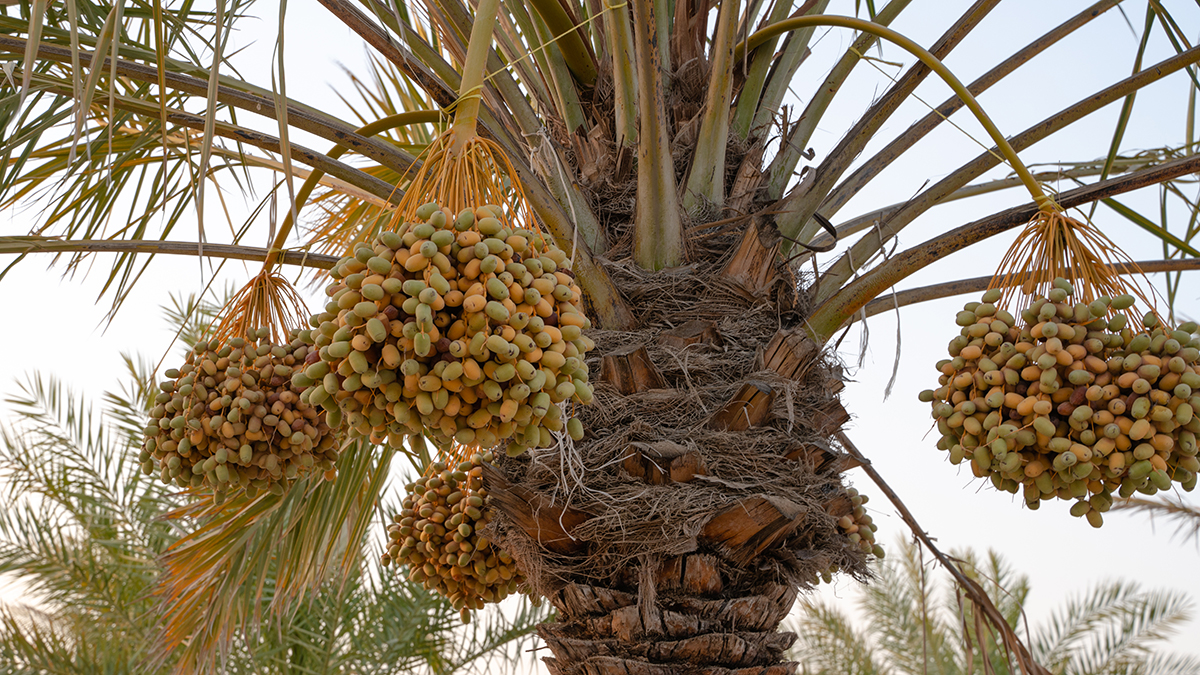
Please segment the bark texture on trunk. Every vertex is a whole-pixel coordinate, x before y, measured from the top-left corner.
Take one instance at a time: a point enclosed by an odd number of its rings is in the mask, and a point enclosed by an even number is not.
[[[796,636],[777,630],[799,593],[837,569],[862,576],[867,556],[838,525],[854,509],[839,474],[854,464],[832,439],[849,417],[837,398],[843,382],[839,366],[803,333],[801,303],[790,276],[739,267],[740,252],[760,241],[754,225],[723,234],[730,264],[649,273],[618,262],[609,268],[642,320],[642,329],[626,332],[592,331],[598,350],[587,362],[596,383],[596,402],[578,411],[587,428],[584,440],[502,460],[485,472],[496,540],[516,558],[533,591],[548,598],[558,610],[558,621],[538,628],[551,654],[544,662],[557,675],[794,674],[799,665],[783,659]]]
[[[579,675],[704,673],[708,675],[794,673],[798,664],[780,661],[783,653],[795,640],[796,635],[775,630],[796,599],[796,589],[783,585],[766,585],[755,594],[721,597],[721,581],[714,565],[700,554],[670,558],[658,565],[653,584],[664,597],[644,612],[639,605],[639,594],[606,588],[570,584],[550,597],[559,614],[559,623],[541,625],[538,632],[556,656],[544,659],[549,669],[557,675]],[[679,595],[691,566],[700,570],[691,574],[690,584],[708,587],[709,592]]]

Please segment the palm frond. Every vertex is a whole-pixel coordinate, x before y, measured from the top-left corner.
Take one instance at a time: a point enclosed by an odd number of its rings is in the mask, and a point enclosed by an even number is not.
[[[890,549],[897,552],[878,564],[874,581],[860,593],[864,623],[860,629],[838,608],[812,600],[800,603],[800,618],[788,626],[801,635],[794,656],[805,660],[807,672],[818,674],[841,672],[959,675],[974,672],[1010,673],[1019,671],[994,638],[975,620],[976,609],[943,592],[947,589],[945,574],[926,576],[919,552],[912,543],[899,541]],[[1146,591],[1133,582],[1116,581],[1099,584],[1071,598],[1026,635],[1035,660],[1056,675],[1133,675],[1197,673],[1197,658],[1163,652],[1164,640],[1191,618],[1192,602],[1186,595],[1165,591]],[[1003,556],[993,550],[981,555],[971,551],[958,551],[954,557],[962,570],[985,589],[993,602],[1017,632],[1025,633],[1024,605],[1029,595],[1029,577],[1015,570]]]
[[[802,664],[802,671],[807,675],[887,675],[894,671],[876,655],[867,635],[857,630],[845,614],[828,604],[802,599],[800,603],[801,614],[796,620],[789,620],[788,629],[797,633],[798,641],[790,655]]]
[[[196,42],[215,47],[211,13],[200,19],[185,7],[167,10],[169,30],[163,41],[176,47],[159,65],[177,71],[166,75],[125,60],[111,59],[111,71],[91,59],[104,54],[112,32],[111,13],[96,27],[84,20],[77,31],[50,21],[40,43],[0,35],[0,51],[37,47],[36,72],[25,73],[32,88],[15,89],[0,82],[0,124],[11,131],[0,146],[0,204],[46,205],[32,233],[81,239],[166,240],[192,210],[209,181],[219,191],[234,183],[244,190],[243,176],[250,167],[267,167],[285,174],[295,173],[286,155],[290,154],[332,174],[326,185],[386,201],[396,185],[339,163],[322,160],[321,155],[237,126],[233,107],[263,111],[263,101],[273,102],[255,87],[224,76],[209,82],[179,72],[214,71],[212,59],[203,60],[186,45]],[[408,167],[413,157],[390,144],[365,138],[290,100],[279,117],[290,114],[299,128],[326,134],[391,166]],[[113,290],[115,310],[144,271],[146,261],[133,254],[116,258],[100,294]],[[120,32],[121,56],[147,58],[161,55],[143,29],[135,40]],[[203,117],[180,112],[188,102],[203,95],[209,108]],[[20,34],[27,25],[0,16],[0,32]],[[222,18],[226,24],[243,15],[244,3],[230,3]],[[284,153],[282,163],[267,154],[246,153],[245,143]],[[236,245],[247,231],[229,222],[230,240]],[[213,231],[199,222],[200,250]],[[90,53],[65,47],[81,43],[97,50]],[[83,91],[78,67],[90,68]],[[145,28],[146,16],[138,11],[134,23]],[[213,49],[217,65],[226,63],[219,49]],[[213,133],[230,138],[230,142],[214,142]],[[72,270],[82,259],[78,254],[71,257]],[[230,181],[217,181],[221,174],[230,176]]]
[[[1022,612],[1030,590],[1028,576],[1015,570],[1009,562],[997,551],[990,549],[984,554],[982,562],[974,552],[968,551],[954,554],[960,559],[964,561],[963,570],[979,583],[1009,624],[1018,634],[1022,633]]]
[[[916,270],[992,235],[1027,223],[1038,208],[1031,203],[990,215],[950,231],[889,258],[849,284],[820,306],[808,319],[812,331],[818,335],[830,336],[849,318],[871,300]],[[1056,200],[1062,208],[1072,208],[1097,199],[1180,177],[1200,169],[1200,155],[1190,155],[1164,164],[1058,194]]]
[[[1095,621],[1092,630],[1095,634],[1076,648],[1070,663],[1064,671],[1068,675],[1109,675],[1150,667],[1145,661],[1150,654],[1192,617],[1193,604],[1190,599],[1177,593],[1158,591],[1142,592],[1132,583],[1121,589],[1098,589],[1102,597],[1116,598],[1109,612],[1093,616]],[[1172,665],[1187,665],[1189,660],[1178,660]]]
[[[833,189],[821,204],[821,212],[831,215],[842,207],[877,175],[919,141],[948,120],[949,116],[963,107],[963,102],[956,95],[931,108],[930,112],[899,135],[884,148],[868,159]],[[967,90],[977,96],[989,89],[1042,52],[1083,27],[1119,3],[1121,0],[1100,0],[1020,49],[1014,52],[1002,62],[969,84]]]
[[[96,416],[89,405],[56,379],[33,376],[21,385],[22,393],[7,399],[19,417],[15,424],[0,428],[0,469],[5,476],[8,497],[17,501],[34,495],[43,502],[39,507],[51,506],[94,537],[103,540],[114,539],[118,532],[145,532],[151,513],[132,513],[128,509],[148,496],[160,496],[161,492],[129,479],[129,448],[127,435],[114,432],[106,415]]]
[[[1131,663],[1125,664],[1110,671],[1115,675],[1193,675],[1200,672],[1200,657],[1189,655],[1169,653],[1151,653],[1144,658]]]
[[[0,620],[5,625],[0,652],[12,652],[16,663],[35,669],[71,653],[81,669],[84,662],[132,671],[152,653],[153,643],[140,619],[150,609],[145,597],[158,571],[153,560],[173,535],[170,527],[153,519],[170,501],[161,488],[139,479],[127,432],[118,416],[93,414],[89,405],[58,382],[33,376],[22,385],[22,393],[9,399],[20,419],[0,429],[0,470],[6,485],[0,522],[0,573],[18,574],[32,597],[48,608],[36,610],[8,607]],[[132,409],[121,413],[129,419],[138,414]],[[76,640],[91,645],[82,652]]]
[[[901,672],[914,673],[930,670],[942,673],[954,672],[962,667],[953,643],[954,625],[941,610],[937,595],[939,588],[938,577],[930,574],[931,561],[922,560],[921,549],[909,543],[897,542],[898,557],[892,557],[890,563],[877,566],[878,583],[872,583],[864,590],[861,606],[873,619],[870,634],[874,643],[878,645],[888,662]]]
[[[1113,505],[1113,510],[1129,510],[1149,516],[1153,525],[1155,518],[1161,518],[1176,525],[1176,529],[1174,534],[1186,540],[1191,539],[1200,542],[1200,508],[1189,502],[1180,495],[1168,495],[1155,499],[1136,497],[1118,501]]]
[[[295,615],[301,599],[335,577],[345,579],[362,561],[362,544],[379,495],[385,484],[393,449],[374,450],[360,441],[343,449],[338,464],[339,477],[334,481],[324,481],[319,475],[298,481],[283,497],[267,493],[250,500],[242,496],[217,506],[207,497],[168,514],[169,519],[200,518],[198,526],[172,546],[162,559],[166,570],[156,592],[164,604],[163,646],[166,651],[178,650],[188,667],[204,668],[226,653],[239,626],[253,627],[266,617],[274,620]]]
[[[3,672],[9,675],[37,675],[43,673],[73,673],[102,672],[147,673],[138,644],[123,640],[114,640],[105,625],[98,625],[88,617],[69,610],[51,613],[25,606],[9,606],[0,609],[0,661],[5,664]]]
[[[854,270],[860,269],[878,253],[886,240],[900,231],[919,215],[964,185],[1001,163],[1001,159],[989,149],[917,195],[888,221],[885,234],[870,231],[856,242],[821,276],[822,301],[832,298],[853,275]],[[1011,138],[1011,146],[1019,151],[1069,125],[1103,106],[1121,99],[1133,91],[1137,91],[1169,74],[1183,70],[1200,60],[1200,49],[1195,48],[1180,55],[1173,56],[1052,115]]]

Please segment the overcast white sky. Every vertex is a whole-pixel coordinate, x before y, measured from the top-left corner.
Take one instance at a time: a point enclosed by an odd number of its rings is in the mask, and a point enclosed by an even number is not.
[[[855,369],[859,347],[857,327],[841,345],[853,379],[843,397],[854,417],[847,432],[903,497],[920,522],[944,548],[996,548],[1031,577],[1033,590],[1027,612],[1034,623],[1055,605],[1101,579],[1130,578],[1150,587],[1184,590],[1200,603],[1199,551],[1192,543],[1172,539],[1170,527],[1154,527],[1142,517],[1111,513],[1099,532],[1067,514],[1068,504],[1045,504],[1037,513],[1024,510],[1017,497],[995,491],[945,461],[929,436],[928,408],[915,395],[937,381],[933,366],[956,331],[953,319],[965,296],[903,309],[898,318],[903,348],[893,396],[885,401],[882,393],[891,374],[897,339],[897,318],[893,313],[872,318],[865,366]],[[209,277],[194,258],[159,257],[123,311],[106,331],[101,321],[109,302],[96,296],[111,259],[97,258],[90,275],[61,280],[61,267],[47,271],[48,258],[32,256],[0,283],[0,309],[9,320],[0,338],[0,392],[15,391],[15,380],[34,370],[60,377],[95,398],[123,375],[122,350],[159,358],[172,339],[159,308],[170,294],[196,292]],[[1138,40],[1115,9],[1031,62],[979,99],[1008,136],[1130,73]],[[291,3],[288,21],[288,94],[336,114],[345,112],[329,86],[346,83],[339,62],[356,68],[365,60],[362,44],[314,3]],[[1075,0],[1011,0],[1003,3],[946,61],[963,81],[970,81],[1012,52],[1091,3]],[[834,222],[907,198],[978,153],[983,129],[961,114],[953,118],[963,131],[944,125],[843,210]],[[1130,151],[1183,142],[1187,76],[1177,74],[1140,93],[1123,150]],[[1094,159],[1105,154],[1119,108],[1118,103],[1021,154],[1027,163]],[[888,83],[878,71],[863,65],[837,100],[811,143],[818,163],[851,122]],[[900,249],[1023,200],[1012,191],[939,207],[901,233]],[[907,279],[902,288],[993,272],[1012,235],[949,258]],[[250,46],[240,57],[242,73],[266,83],[276,21],[273,2],[253,6],[260,19],[243,22],[234,43]],[[915,3],[892,27],[928,45],[954,20],[964,1],[927,0]],[[821,38],[792,89],[802,98],[852,40],[849,32],[837,30]],[[1103,209],[1095,221],[1135,259],[1161,258],[1161,245]],[[904,526],[862,473],[851,472],[848,479],[872,497],[873,513],[885,545],[904,533]],[[1200,13],[1195,2],[1169,0],[1165,3],[1188,34],[1200,34]],[[1200,317],[1200,277],[1185,278],[1177,309],[1185,316]],[[27,233],[37,212],[0,211],[0,233]],[[928,110],[921,102],[909,101],[882,132],[888,138]],[[1200,656],[1200,622],[1193,621],[1172,645]],[[1152,41],[1145,63],[1155,63],[1174,52],[1160,31]],[[938,82],[928,82],[917,91],[930,104],[940,103],[950,92]],[[244,282],[258,267],[230,261],[222,278]],[[1145,0],[1127,0],[1126,12],[1140,31],[1145,13]],[[1149,191],[1126,200],[1154,213],[1158,193]],[[826,593],[831,597],[852,599],[855,584],[842,580]],[[261,217],[247,244],[266,244],[266,220]],[[913,60],[896,48],[884,47],[883,59],[908,64]],[[195,241],[195,226],[193,222],[175,232],[176,240]],[[853,0],[835,0],[830,10],[852,15]],[[238,121],[270,131],[275,123],[241,116]],[[323,151],[330,144],[302,135],[295,141]],[[216,242],[224,226],[211,221],[206,229]],[[226,195],[232,205],[240,202],[237,192]],[[874,141],[865,156],[886,141]],[[1171,227],[1181,228],[1178,211]]]

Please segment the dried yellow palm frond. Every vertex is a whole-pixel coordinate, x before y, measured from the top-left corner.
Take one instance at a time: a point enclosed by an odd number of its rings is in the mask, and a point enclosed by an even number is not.
[[[301,226],[304,231],[305,248],[315,253],[340,256],[360,241],[368,241],[378,235],[380,227],[389,221],[394,208],[393,204],[374,198],[368,199],[329,188],[307,199],[303,205],[317,210],[318,214],[307,217]],[[387,167],[366,167],[365,172],[401,188],[408,188],[402,176]]]

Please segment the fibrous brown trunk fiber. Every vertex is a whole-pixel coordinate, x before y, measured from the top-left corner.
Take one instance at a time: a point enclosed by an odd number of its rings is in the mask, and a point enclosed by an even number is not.
[[[852,465],[833,439],[848,417],[837,398],[843,383],[840,368],[801,330],[804,304],[788,271],[729,275],[725,264],[753,232],[726,232],[726,259],[653,273],[626,263],[611,263],[608,269],[641,320],[642,328],[630,332],[590,331],[598,346],[588,360],[596,401],[578,411],[587,429],[583,440],[500,460],[484,474],[493,509],[492,536],[518,561],[532,592],[548,598],[558,610],[557,621],[538,628],[553,656],[544,659],[552,673],[564,675],[783,674],[796,672],[797,664],[782,659],[796,636],[777,630],[799,593],[837,569],[863,577],[867,555],[840,530],[838,520],[853,509],[839,474]]]

